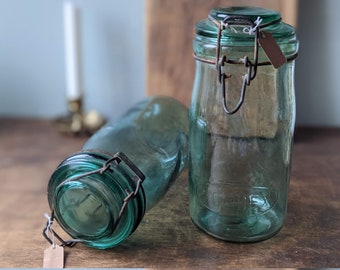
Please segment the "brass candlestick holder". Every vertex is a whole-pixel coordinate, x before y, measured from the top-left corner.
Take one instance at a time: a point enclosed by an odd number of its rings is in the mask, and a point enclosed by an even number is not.
[[[75,136],[80,135],[91,135],[99,129],[106,123],[106,119],[95,110],[91,110],[84,114],[83,109],[83,103],[81,98],[74,100],[68,100],[68,108],[69,112],[67,115],[59,117],[54,120],[54,125],[57,131],[63,134]]]

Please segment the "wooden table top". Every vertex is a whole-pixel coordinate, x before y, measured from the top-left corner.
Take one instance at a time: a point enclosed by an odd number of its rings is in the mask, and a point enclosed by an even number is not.
[[[288,214],[283,228],[278,234],[269,240],[250,244],[240,244],[230,243],[215,239],[199,231],[191,222],[188,211],[188,193],[187,172],[183,173],[160,203],[147,213],[142,223],[132,236],[116,248],[109,250],[95,250],[79,244],[72,248],[66,248],[65,267],[154,268],[212,268],[262,268],[266,267],[293,268],[313,268],[340,267],[340,184],[340,129],[303,128],[297,129],[293,155],[293,165],[289,197]],[[46,240],[42,237],[41,232],[46,222],[44,214],[49,212],[46,195],[46,187],[50,175],[61,160],[81,148],[87,138],[65,137],[56,132],[49,121],[45,120],[0,118],[0,267],[10,268],[42,267],[44,249],[49,246]]]

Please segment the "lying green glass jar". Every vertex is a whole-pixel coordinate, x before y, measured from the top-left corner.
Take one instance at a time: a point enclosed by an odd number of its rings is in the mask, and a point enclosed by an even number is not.
[[[85,144],[81,152],[75,154],[64,160],[57,168],[52,175],[48,185],[48,201],[53,214],[52,216],[73,239],[69,243],[81,242],[92,247],[102,249],[114,247],[128,237],[139,225],[145,212],[151,209],[164,195],[186,165],[188,138],[188,110],[184,105],[172,98],[155,96],[147,99],[139,103],[128,111],[118,122],[109,123],[91,137]]]

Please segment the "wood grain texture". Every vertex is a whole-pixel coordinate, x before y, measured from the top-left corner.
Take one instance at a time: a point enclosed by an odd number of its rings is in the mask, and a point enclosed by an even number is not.
[[[340,167],[340,129],[297,129],[293,154],[293,164],[288,207],[288,215],[283,228],[277,235],[266,241],[250,244],[234,244],[215,239],[198,230],[191,222],[188,211],[188,193],[187,172],[183,173],[160,203],[147,213],[142,223],[131,237],[113,250],[95,250],[79,244],[72,248],[66,248],[66,267],[126,268],[135,267],[160,269],[166,267],[170,269],[267,268],[317,268],[340,267],[340,215],[340,187],[339,183]],[[46,220],[43,214],[49,211],[46,194],[47,183],[50,175],[61,160],[81,148],[87,138],[76,138],[64,137],[56,133],[48,121],[4,119],[0,119],[0,268],[7,268],[38,268],[42,266],[44,249],[48,247],[47,241],[42,237],[41,232]],[[55,229],[60,232],[57,225]]]
[[[294,25],[296,21],[297,0],[272,0],[268,1],[262,0],[237,0],[212,0],[208,1],[204,0],[183,0],[179,1],[169,0],[146,0],[146,45],[147,65],[146,70],[147,81],[146,90],[148,95],[159,94],[173,96],[188,106],[190,102],[194,76],[194,61],[192,55],[192,40],[194,36],[193,28],[195,23],[202,19],[206,18],[210,10],[214,7],[236,5],[243,6],[248,5],[264,7],[280,11],[282,15],[283,20]]]

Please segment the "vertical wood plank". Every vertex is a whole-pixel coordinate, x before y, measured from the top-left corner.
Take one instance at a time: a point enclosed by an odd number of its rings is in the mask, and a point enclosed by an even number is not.
[[[192,55],[192,41],[194,34],[193,28],[195,23],[200,20],[206,18],[210,10],[215,7],[222,6],[237,5],[242,6],[247,5],[260,6],[281,11],[284,21],[287,17],[293,24],[296,10],[295,0],[273,0],[269,1],[259,0],[237,0],[213,0],[209,1],[203,0],[146,0],[146,51],[147,61],[146,72],[147,80],[146,91],[148,95],[160,94],[173,96],[189,107],[194,77],[194,61]]]
[[[296,27],[297,23],[297,15],[298,7],[297,0],[286,0],[284,1],[280,1],[281,5],[280,9],[278,10],[281,12],[283,20],[288,23]]]

